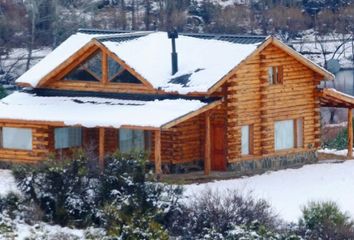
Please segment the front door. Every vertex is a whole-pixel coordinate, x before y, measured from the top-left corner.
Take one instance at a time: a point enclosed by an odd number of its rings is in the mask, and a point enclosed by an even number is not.
[[[226,169],[225,152],[226,154],[225,147],[225,122],[223,121],[212,121],[211,124],[211,170],[221,171],[225,171]]]

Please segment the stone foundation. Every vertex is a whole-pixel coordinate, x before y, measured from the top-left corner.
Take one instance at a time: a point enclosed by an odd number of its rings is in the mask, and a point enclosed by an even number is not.
[[[268,157],[262,159],[242,161],[228,164],[228,171],[235,171],[243,175],[251,175],[265,172],[271,170],[276,170],[288,168],[293,168],[300,167],[306,164],[317,163],[318,159],[316,151],[312,151],[308,152],[296,153],[280,156]]]

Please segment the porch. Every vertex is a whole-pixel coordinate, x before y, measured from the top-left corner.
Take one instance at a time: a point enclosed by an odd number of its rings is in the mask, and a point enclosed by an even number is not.
[[[162,174],[162,164],[171,164],[195,161],[204,161],[205,172],[209,173],[211,169],[212,147],[211,139],[212,129],[218,121],[218,114],[212,117],[211,112],[219,108],[222,104],[221,100],[208,103],[197,100],[174,99],[146,101],[84,97],[68,97],[38,96],[24,92],[14,94],[0,101],[0,128],[3,141],[0,147],[0,155],[2,160],[9,160],[15,162],[35,163],[47,159],[50,154],[64,155],[74,149],[92,145],[100,165],[103,169],[105,156],[117,152],[127,152],[135,150],[147,152],[151,161],[155,166],[155,174]],[[224,138],[223,132],[219,137]],[[222,130],[225,126],[218,126]]]
[[[328,88],[320,90],[319,94],[320,100],[320,104],[322,107],[326,107],[343,108],[347,109],[347,125],[348,133],[347,138],[348,142],[347,149],[347,158],[352,159],[353,155],[353,117],[354,101],[354,97],[338,91],[334,89],[330,88]]]

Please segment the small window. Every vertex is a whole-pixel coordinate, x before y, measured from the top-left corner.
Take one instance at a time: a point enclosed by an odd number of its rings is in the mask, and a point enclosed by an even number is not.
[[[250,155],[251,153],[251,147],[250,147],[252,139],[251,138],[251,129],[250,125],[243,125],[241,129],[241,155]]]
[[[82,130],[81,128],[71,127],[67,127],[63,128],[56,128],[54,131],[55,145],[55,149],[61,149],[75,147],[80,147],[82,144]]]
[[[282,84],[283,82],[283,66],[273,66],[268,68],[268,81],[270,85],[278,84]]]
[[[4,127],[2,130],[2,147],[6,149],[28,150],[32,150],[32,130],[33,129]]]
[[[144,152],[148,150],[149,150],[151,144],[150,141],[150,133],[143,130],[135,130],[123,128],[119,130],[119,149],[121,153],[140,152]]]

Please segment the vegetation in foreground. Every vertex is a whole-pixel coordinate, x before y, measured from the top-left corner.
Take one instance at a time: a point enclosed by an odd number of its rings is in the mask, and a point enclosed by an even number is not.
[[[122,155],[117,154],[107,158],[105,171],[101,172],[96,163],[83,154],[77,154],[76,158],[66,161],[48,161],[38,166],[17,166],[13,171],[22,195],[11,193],[0,199],[0,238],[5,239],[13,239],[18,230],[16,224],[20,222],[32,225],[38,224],[38,230],[32,233],[31,239],[78,239],[68,233],[40,232],[42,222],[75,228],[85,229],[85,239],[169,239],[173,237],[180,239],[280,239],[288,240],[307,239],[354,239],[354,223],[346,214],[341,212],[335,203],[329,202],[318,203],[314,202],[303,208],[303,215],[298,223],[286,224],[274,214],[270,206],[266,201],[254,199],[250,194],[243,194],[233,191],[223,195],[216,192],[206,191],[202,194],[192,199],[183,198],[183,189],[178,186],[173,186],[157,182],[146,167],[144,158],[142,154]]]

